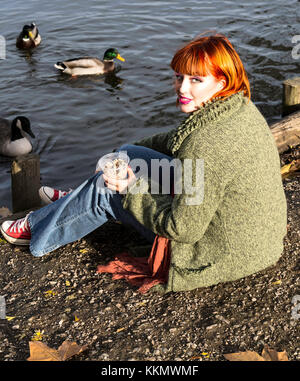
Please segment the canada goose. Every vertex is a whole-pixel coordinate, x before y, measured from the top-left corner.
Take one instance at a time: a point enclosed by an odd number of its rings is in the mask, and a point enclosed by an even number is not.
[[[117,49],[111,48],[104,53],[102,61],[95,57],[84,57],[66,60],[67,61],[57,62],[54,66],[58,69],[63,73],[69,74],[73,76],[81,75],[85,75],[104,74],[112,71],[115,69],[114,58],[124,61],[126,60],[119,54]]]
[[[18,116],[11,122],[5,119],[0,118],[0,154],[6,156],[13,157],[29,153],[32,149],[32,145],[29,139],[26,135],[29,134],[32,138],[36,138],[30,127],[30,123],[29,119],[23,116]]]
[[[29,49],[33,48],[37,46],[41,43],[41,37],[35,23],[30,24],[32,25],[26,25],[24,26],[22,31],[19,35],[16,41],[16,46],[21,49]]]

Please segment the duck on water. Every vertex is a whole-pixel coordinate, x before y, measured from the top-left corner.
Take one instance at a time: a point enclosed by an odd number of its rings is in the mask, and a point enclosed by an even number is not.
[[[114,58],[118,59],[122,61],[126,60],[119,54],[118,50],[114,48],[110,48],[105,51],[103,58],[103,61],[95,57],[84,57],[71,59],[63,61],[57,62],[54,66],[63,73],[72,75],[73,76],[84,75],[88,75],[103,74],[111,72],[115,69]]]
[[[35,23],[30,24],[32,25],[25,25],[17,38],[16,43],[17,48],[22,49],[31,49],[37,46],[41,43],[41,37],[39,33],[38,29]]]
[[[26,154],[32,151],[32,145],[29,136],[36,138],[31,129],[30,122],[28,118],[24,116],[17,116],[11,123],[8,119],[0,118],[0,155],[11,157],[15,157],[17,156]]]

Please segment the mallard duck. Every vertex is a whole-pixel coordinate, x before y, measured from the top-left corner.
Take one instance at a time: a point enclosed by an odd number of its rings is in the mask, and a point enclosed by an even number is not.
[[[102,62],[99,58],[91,57],[84,57],[66,60],[67,61],[57,62],[54,66],[58,69],[63,73],[69,74],[73,76],[84,75],[104,74],[112,71],[115,69],[114,58],[118,59],[122,61],[126,60],[119,54],[117,49],[111,48],[105,51]]]
[[[23,116],[18,116],[11,122],[3,118],[0,118],[0,154],[6,156],[13,157],[29,153],[32,149],[32,145],[27,134],[29,134],[32,138],[36,138],[31,129],[29,119]]]
[[[22,31],[17,38],[16,42],[16,46],[21,49],[29,49],[33,48],[37,46],[41,43],[41,37],[35,23],[30,24],[32,25],[26,25],[24,26]]]

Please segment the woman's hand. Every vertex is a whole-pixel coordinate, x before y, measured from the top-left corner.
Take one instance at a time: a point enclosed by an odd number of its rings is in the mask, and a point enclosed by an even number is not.
[[[105,183],[108,188],[114,191],[116,191],[122,194],[122,193],[126,193],[127,189],[131,185],[137,180],[130,166],[128,166],[127,169],[127,173],[128,177],[125,179],[116,179],[107,177],[103,172],[103,176],[102,174]]]

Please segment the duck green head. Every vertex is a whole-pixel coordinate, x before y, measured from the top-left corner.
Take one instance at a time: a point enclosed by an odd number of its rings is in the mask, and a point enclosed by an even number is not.
[[[109,48],[111,49],[106,50],[103,57],[103,60],[107,60],[110,61],[114,59],[115,58],[120,60],[124,62],[126,60],[122,57],[121,57],[117,49],[113,48]]]
[[[32,25],[26,25],[23,27],[22,34],[22,38],[26,40],[27,39],[31,39],[33,40],[35,36],[34,35],[34,30],[36,27],[35,23],[30,24]]]

